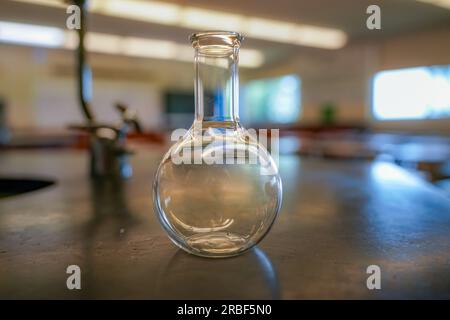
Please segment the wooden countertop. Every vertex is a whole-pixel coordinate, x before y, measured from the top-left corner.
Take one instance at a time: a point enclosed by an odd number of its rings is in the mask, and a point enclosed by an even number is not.
[[[34,192],[0,200],[0,298],[59,298],[63,299],[122,298],[232,298],[236,299],[279,298],[286,299],[309,298],[450,298],[450,200],[433,187],[393,164],[378,162],[303,159],[294,155],[280,157],[280,168],[284,190],[283,207],[272,230],[256,249],[237,257],[225,259],[206,259],[189,255],[177,249],[169,240],[159,225],[153,212],[151,184],[163,150],[139,151],[132,159],[135,175],[126,183],[94,183],[87,179],[87,157],[82,151],[13,151],[0,153],[0,176],[30,176],[57,179],[56,185]],[[81,267],[81,290],[67,290],[66,285],[66,267],[74,264]],[[374,264],[381,268],[381,290],[368,290],[366,286],[366,267]]]

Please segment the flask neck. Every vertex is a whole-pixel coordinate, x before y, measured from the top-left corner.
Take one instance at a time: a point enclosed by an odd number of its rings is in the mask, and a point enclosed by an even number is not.
[[[204,36],[200,40],[194,43],[195,53],[195,120],[203,122],[238,122],[239,116],[238,112],[239,104],[239,86],[238,73],[239,41],[233,41],[225,43],[217,43],[217,34],[208,36]],[[219,41],[224,41],[222,37]]]

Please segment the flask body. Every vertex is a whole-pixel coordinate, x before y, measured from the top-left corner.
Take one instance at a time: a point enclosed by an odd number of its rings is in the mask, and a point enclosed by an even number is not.
[[[206,130],[213,134],[199,135],[191,128],[184,138],[171,147],[164,157],[156,174],[154,186],[154,201],[159,220],[173,242],[184,250],[197,255],[211,257],[223,257],[236,255],[250,248],[259,242],[269,230],[275,219],[281,206],[282,190],[281,180],[276,165],[264,146],[251,139],[244,129],[224,133],[223,128]]]

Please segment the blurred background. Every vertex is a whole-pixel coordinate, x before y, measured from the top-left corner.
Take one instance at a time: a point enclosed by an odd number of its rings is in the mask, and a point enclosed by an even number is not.
[[[91,0],[88,5],[86,45],[93,78],[92,107],[98,121],[112,123],[120,121],[120,115],[113,106],[120,102],[135,111],[143,132],[130,134],[130,140],[151,147],[167,148],[170,129],[190,126],[193,119],[194,102],[193,89],[193,50],[189,45],[188,34],[200,30],[233,30],[242,32],[246,37],[240,54],[241,118],[247,128],[281,128],[281,153],[352,161],[359,160],[383,159],[397,163],[450,193],[450,28],[450,0],[391,0],[387,1],[359,0],[318,0],[314,1],[292,0],[207,1],[200,0],[145,1],[129,0]],[[1,0],[0,9],[0,150],[24,148],[87,148],[87,134],[69,129],[69,125],[84,123],[77,93],[76,53],[77,39],[76,32],[66,27],[68,2],[53,0]],[[366,25],[368,7],[373,3],[381,7],[381,30],[370,30]]]

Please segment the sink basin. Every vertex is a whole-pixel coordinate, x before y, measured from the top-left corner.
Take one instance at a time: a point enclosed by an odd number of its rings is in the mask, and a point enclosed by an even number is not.
[[[8,197],[41,189],[49,186],[54,184],[54,181],[42,179],[14,178],[0,178],[0,198]]]

